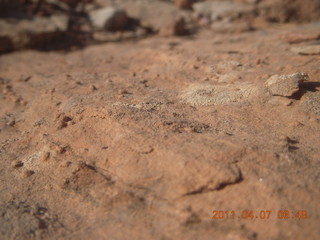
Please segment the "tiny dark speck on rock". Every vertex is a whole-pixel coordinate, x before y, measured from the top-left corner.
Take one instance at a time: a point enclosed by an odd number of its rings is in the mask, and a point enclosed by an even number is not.
[[[26,170],[25,172],[25,176],[28,177],[32,176],[35,172],[32,170]]]

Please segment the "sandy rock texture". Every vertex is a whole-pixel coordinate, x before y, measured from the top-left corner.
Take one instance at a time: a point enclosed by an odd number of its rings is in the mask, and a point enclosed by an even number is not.
[[[297,53],[303,55],[320,55],[320,45],[310,45],[306,46],[302,46],[296,47],[291,48],[291,50],[292,52]]]
[[[132,38],[128,41],[107,41],[65,51],[39,51],[28,49],[0,55],[0,239],[54,239],[63,240],[112,239],[116,240],[137,239],[173,240],[177,239],[260,240],[318,240],[320,235],[320,188],[319,160],[320,152],[320,54],[307,55],[291,51],[292,48],[319,44],[319,23],[315,22],[300,25],[263,22],[259,26],[260,16],[247,15],[247,9],[238,16],[223,11],[218,19],[203,15],[194,17],[194,10],[182,10],[174,6],[174,1],[150,1],[150,5],[155,6],[153,19],[151,9],[141,1],[117,1],[117,7],[107,1],[98,1],[102,9],[108,5],[126,11],[130,24],[154,29],[148,37]],[[162,28],[176,21],[176,12],[184,16],[185,28],[192,22],[196,26],[195,31],[184,37],[166,33]],[[231,31],[215,31],[211,24],[227,23],[237,29],[242,17],[254,18],[255,30]],[[228,4],[244,4],[254,9],[268,0],[256,1],[236,1]],[[106,36],[125,35],[125,31],[103,31]],[[166,9],[170,20],[156,21]],[[270,219],[262,219],[264,211],[270,211]],[[210,4],[217,1],[206,1],[193,4]],[[214,211],[224,211],[216,219]]]
[[[291,96],[298,91],[299,91],[300,84],[306,81],[310,80],[308,75],[305,73],[293,73],[295,74],[283,75],[274,75],[267,80],[265,84],[268,89],[272,95],[276,96],[280,96],[289,97]]]

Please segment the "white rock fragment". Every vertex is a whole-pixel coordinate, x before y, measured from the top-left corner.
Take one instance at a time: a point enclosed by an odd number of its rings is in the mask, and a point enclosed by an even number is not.
[[[269,91],[273,96],[282,96],[289,97],[291,96],[299,90],[299,84],[305,81],[309,81],[309,76],[305,73],[299,73],[301,72],[287,75],[274,75],[269,78],[265,83],[265,85]]]
[[[114,31],[121,30],[125,28],[128,22],[128,18],[126,13],[124,10],[111,7],[106,7],[108,8],[99,9],[91,12],[90,14],[90,18],[94,27],[98,30],[103,30]]]

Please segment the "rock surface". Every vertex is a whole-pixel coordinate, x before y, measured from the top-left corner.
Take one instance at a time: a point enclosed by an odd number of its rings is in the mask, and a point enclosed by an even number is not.
[[[310,46],[305,46],[295,47],[291,48],[291,51],[295,53],[297,53],[303,55],[319,55],[320,53],[320,45],[308,45]]]
[[[91,12],[90,13],[90,18],[94,27],[98,30],[104,30],[113,31],[122,30],[127,26],[128,22],[128,18],[126,13],[124,10],[110,7],[106,8],[95,10]]]
[[[198,2],[193,5],[194,10],[194,14],[198,16],[204,16],[208,17],[213,21],[224,19],[228,19],[233,20],[238,18],[241,16],[250,16],[254,14],[254,6],[235,2],[227,1],[218,2],[214,1],[206,1],[202,2]]]
[[[257,31],[229,32],[220,33],[211,29],[211,22],[204,17],[202,27],[197,27],[193,35],[185,37],[170,36],[165,38],[156,35],[163,26],[185,16],[186,27],[190,24],[192,11],[186,11],[176,8],[173,1],[143,0],[99,0],[106,5],[124,9],[130,18],[128,30],[119,32],[99,31],[101,37],[120,36],[108,42],[79,48],[69,48],[58,51],[38,51],[31,49],[0,55],[0,239],[79,240],[96,239],[133,240],[210,239],[227,240],[235,239],[248,240],[318,240],[320,235],[319,177],[320,135],[320,82],[319,55],[300,55],[288,51],[291,45],[278,37],[289,32],[316,32],[320,30],[316,23],[299,25],[263,22],[255,18],[252,23]],[[139,40],[118,42],[120,37],[136,33],[134,26],[147,26],[153,35]],[[273,75],[288,76],[273,86],[286,96],[299,89],[289,97],[273,96],[264,83]],[[311,80],[300,83],[297,79],[280,88],[292,73],[307,72]],[[227,17],[216,22],[235,24],[239,23]],[[262,219],[266,210],[270,211],[270,219]],[[277,0],[263,0],[254,7],[259,8],[264,2]],[[296,74],[298,79],[305,79],[305,74]],[[284,209],[289,209],[290,218],[286,220],[287,214]],[[302,0],[307,6],[310,0]],[[277,16],[282,12],[276,8]],[[300,15],[294,15],[299,22]],[[234,220],[230,211],[234,211]]]
[[[168,37],[173,36],[184,36],[189,34],[190,32],[188,28],[184,19],[185,18],[181,18],[176,20],[161,27],[161,28],[159,32],[160,36]]]
[[[265,84],[267,88],[272,95],[289,97],[291,96],[298,91],[299,91],[299,86],[302,82],[310,80],[308,75],[305,73],[293,73],[295,74],[283,75],[275,75],[271,77],[267,80]]]
[[[291,44],[295,44],[303,42],[316,40],[320,39],[320,33],[319,31],[313,32],[305,31],[301,30],[299,31],[286,33],[279,36],[279,38]]]
[[[47,18],[37,17],[31,20],[16,20],[12,22],[5,20],[0,20],[0,52],[6,52],[14,49],[29,48],[39,47],[47,44],[54,39],[58,37],[62,34],[67,32],[68,26],[68,18],[62,15],[60,16],[54,16]]]
[[[175,4],[178,8],[187,9],[192,9],[193,4],[198,0],[175,0]]]
[[[235,103],[243,101],[250,101],[253,97],[258,95],[259,89],[255,86],[249,83],[240,83],[242,84],[219,85],[213,86],[215,85],[192,85],[182,93],[181,97],[183,101],[195,107],[197,106],[220,105]]]
[[[302,104],[302,105],[307,111],[311,112],[317,116],[319,121],[320,117],[320,94],[319,90],[315,92],[308,92],[305,97],[305,101]],[[319,89],[320,87],[320,83],[318,88]]]
[[[159,32],[161,29],[165,28],[169,25],[172,25],[180,19],[183,18],[188,25],[192,21],[191,16],[191,11],[182,10],[177,8],[172,4],[168,2],[162,1],[149,1],[145,2],[129,1],[124,1],[121,5],[120,3],[121,8],[125,9],[129,16],[135,19],[139,20],[141,25],[150,29],[155,32]]]

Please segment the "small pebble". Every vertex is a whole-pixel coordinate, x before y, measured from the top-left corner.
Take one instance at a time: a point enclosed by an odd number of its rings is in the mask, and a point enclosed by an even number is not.
[[[14,119],[10,119],[7,124],[7,125],[12,126],[14,126],[16,122],[15,121]]]
[[[26,170],[24,173],[26,177],[28,177],[32,176],[35,172],[32,170]]]
[[[290,142],[290,138],[288,136],[284,136],[284,135],[280,137],[280,142],[284,144],[288,144]]]
[[[42,152],[40,156],[40,160],[43,161],[47,161],[50,157],[50,152]]]
[[[68,161],[64,161],[66,162],[62,162],[60,165],[60,167],[68,167],[72,165],[72,162]]]
[[[96,91],[97,89],[98,88],[94,85],[90,85],[91,92],[92,91]]]
[[[55,146],[55,150],[59,153],[61,154],[65,152],[66,152],[66,147],[59,146]]]
[[[24,82],[28,82],[32,77],[33,76],[26,75],[22,75],[19,80],[20,81]]]
[[[23,166],[25,164],[21,161],[13,161],[11,165],[15,168],[19,168]]]
[[[124,89],[120,89],[118,92],[119,95],[128,94],[128,91]]]

